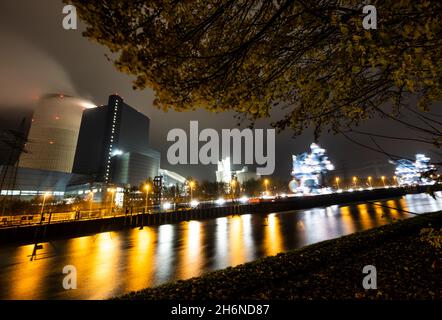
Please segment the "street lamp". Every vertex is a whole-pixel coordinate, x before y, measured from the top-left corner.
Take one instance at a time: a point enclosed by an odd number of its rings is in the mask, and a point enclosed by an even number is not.
[[[268,187],[269,181],[270,180],[266,179],[264,181],[266,193],[267,196],[268,194]]]
[[[394,183],[393,181],[393,183],[397,186],[398,185],[397,181],[397,177],[395,176],[393,176]]]
[[[195,185],[195,182],[194,181],[190,181],[189,183],[190,191],[190,198],[191,202],[193,198],[193,189]]]
[[[383,186],[386,187],[385,180],[385,176],[381,176],[381,179],[383,183]]]
[[[234,200],[235,190],[236,184],[236,180],[232,179],[230,183],[232,188],[232,201]]]
[[[146,184],[144,188],[146,192],[145,207],[145,211],[147,214],[148,210],[148,196],[150,188],[150,185],[148,184]]]
[[[338,178],[337,176],[335,180],[336,182],[337,187],[338,191],[340,188],[339,184],[340,180],[339,176]]]
[[[90,196],[90,214],[92,211],[93,202],[94,196],[94,192],[92,191],[91,190],[89,194]]]
[[[370,175],[368,178],[368,182],[371,188],[372,188],[372,178]]]
[[[116,190],[113,188],[107,190],[111,193],[110,213],[111,214],[112,214],[114,199],[114,197]]]
[[[357,186],[357,178],[355,175],[352,180],[353,182],[354,187],[356,188]]]
[[[41,222],[43,218],[44,207],[46,202],[47,197],[51,194],[49,192],[45,192],[43,198],[43,200],[40,214],[41,216]]]

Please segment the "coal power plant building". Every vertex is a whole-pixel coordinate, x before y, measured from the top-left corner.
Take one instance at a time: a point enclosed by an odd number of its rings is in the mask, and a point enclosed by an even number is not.
[[[23,168],[52,171],[67,173],[71,173],[72,171],[83,111],[97,106],[85,100],[69,96],[57,94],[51,94],[45,96],[40,99],[33,114],[31,125],[28,136],[28,141],[25,147],[26,152],[21,154],[19,162],[19,167]]]
[[[82,118],[73,168],[74,173],[88,176],[90,180],[97,182],[137,186],[143,182],[149,177],[154,177],[158,175],[160,164],[160,153],[149,147],[149,139],[150,119],[146,116],[125,103],[119,95],[110,95],[107,105],[84,111]]]
[[[73,176],[72,171],[83,110],[97,107],[87,100],[60,94],[47,94],[40,98],[36,103],[32,111],[28,112],[18,126],[16,120],[14,125],[17,129],[7,132],[18,132],[25,142],[24,148],[20,143],[4,143],[3,148],[7,156],[7,161],[2,160],[0,168],[0,191],[2,195],[9,195],[23,197],[33,197],[48,193],[62,197],[66,188]]]

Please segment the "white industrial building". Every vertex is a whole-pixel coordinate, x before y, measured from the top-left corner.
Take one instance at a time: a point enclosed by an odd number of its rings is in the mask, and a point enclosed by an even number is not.
[[[77,143],[83,111],[96,106],[85,100],[73,97],[56,94],[50,94],[41,98],[34,112],[28,138],[28,142],[25,147],[27,152],[22,154],[19,161],[19,167],[32,169],[54,171],[68,173],[72,172]]]
[[[216,182],[221,183],[230,184],[231,180],[234,178],[240,183],[242,184],[250,180],[257,180],[261,178],[257,173],[251,172],[249,171],[247,166],[242,168],[241,170],[237,171],[232,170],[231,166],[230,157],[227,157],[218,163],[218,169],[216,172]]]

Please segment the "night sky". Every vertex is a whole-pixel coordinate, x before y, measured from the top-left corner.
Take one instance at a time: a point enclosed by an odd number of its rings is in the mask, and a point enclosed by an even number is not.
[[[0,62],[0,117],[4,119],[12,116],[11,107],[27,106],[27,101],[31,96],[52,92],[61,92],[89,99],[98,105],[105,104],[109,94],[119,93],[128,104],[151,118],[151,127],[150,140],[151,146],[162,153],[162,168],[176,171],[185,176],[192,176],[198,179],[214,180],[216,166],[188,165],[177,168],[169,165],[166,158],[167,147],[171,144],[166,141],[168,130],[175,128],[182,128],[188,132],[190,120],[199,120],[201,129],[206,128],[224,129],[236,127],[236,122],[232,113],[212,114],[202,110],[183,113],[171,112],[165,113],[152,106],[154,94],[151,90],[133,91],[130,77],[118,72],[104,56],[106,49],[82,37],[81,28],[67,31],[62,28],[62,0],[16,0],[0,2],[0,37],[1,41]],[[324,134],[320,139],[320,145],[328,150],[329,157],[336,167],[338,175],[393,175],[394,168],[387,163],[387,157],[354,144],[343,137]],[[288,180],[291,169],[291,155],[306,151],[313,138],[311,130],[294,139],[289,131],[277,136],[276,145],[276,175]],[[411,158],[416,152],[423,152],[436,160],[437,154],[430,150],[428,145],[379,139],[378,142],[389,152]],[[361,128],[366,131],[406,136],[413,136],[412,132],[390,121],[376,119],[370,121]],[[271,121],[259,121],[257,127],[266,128]],[[416,105],[410,100],[411,107]],[[274,116],[278,118],[278,110]]]

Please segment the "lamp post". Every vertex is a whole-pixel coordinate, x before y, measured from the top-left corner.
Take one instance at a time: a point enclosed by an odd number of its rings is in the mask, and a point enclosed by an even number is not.
[[[264,181],[266,193],[267,196],[268,194],[268,187],[269,181],[270,180],[266,179]]]
[[[397,187],[398,185],[397,178],[398,177],[394,176],[393,177],[394,182],[393,182]]]
[[[43,216],[44,208],[46,201],[47,197],[49,196],[49,192],[45,192],[43,198],[42,206],[41,209],[40,213],[41,219],[41,223],[43,220]]]
[[[337,187],[338,191],[340,188],[339,181],[340,183],[340,178],[338,177],[337,176],[335,180],[336,182]]]
[[[92,191],[90,191],[90,213],[92,212],[93,201],[94,197],[94,192]]]
[[[195,183],[194,181],[190,181],[189,183],[190,191],[190,203],[193,199],[193,190]]]
[[[112,189],[109,189],[109,191],[111,194],[110,212],[111,215],[112,213],[114,200],[114,196],[116,191],[114,188],[110,188]]]
[[[148,185],[147,183],[145,186],[146,195],[145,202],[145,211],[147,214],[148,210],[148,198],[150,187],[149,183]]]
[[[352,180],[353,180],[353,183],[355,189],[357,186],[357,178],[355,175]]]
[[[381,176],[381,178],[384,188],[386,187],[385,180],[385,176]]]
[[[236,180],[232,179],[230,185],[231,183],[232,195],[232,202],[234,201],[235,191],[236,184]]]
[[[368,182],[371,188],[372,188],[372,178],[370,175],[368,178]]]

